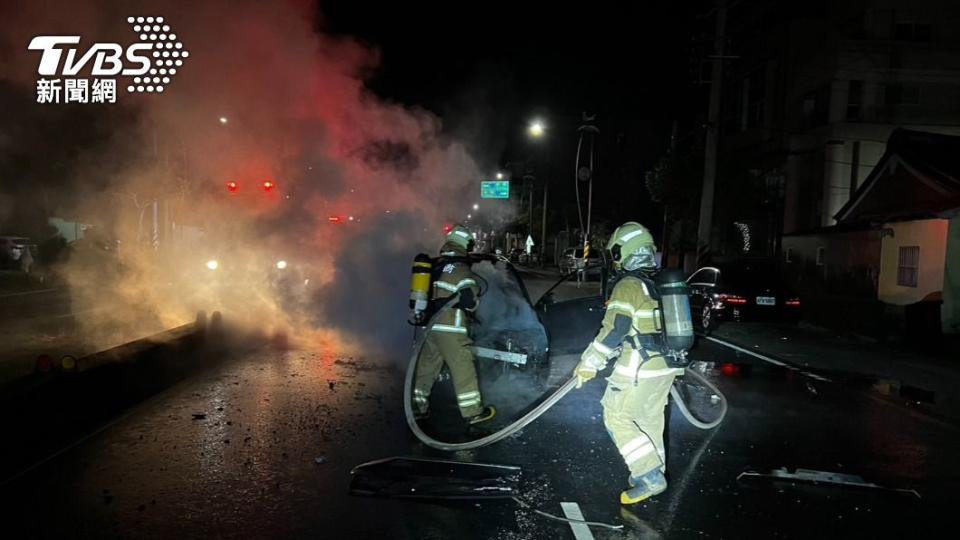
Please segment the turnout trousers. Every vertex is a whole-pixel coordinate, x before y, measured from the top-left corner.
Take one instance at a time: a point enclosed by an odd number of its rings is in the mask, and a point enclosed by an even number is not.
[[[665,471],[666,457],[663,436],[665,420],[665,409],[670,389],[676,375],[670,373],[662,376],[637,378],[634,382],[626,384],[609,381],[604,395],[601,401],[605,426],[629,469],[632,476],[637,477],[659,468]]]
[[[482,413],[482,400],[479,388],[474,356],[470,348],[472,341],[466,333],[430,331],[426,339],[416,367],[414,386],[414,405],[421,414],[427,412],[429,405],[429,397],[434,383],[445,363],[451,375],[461,415],[466,419]]]

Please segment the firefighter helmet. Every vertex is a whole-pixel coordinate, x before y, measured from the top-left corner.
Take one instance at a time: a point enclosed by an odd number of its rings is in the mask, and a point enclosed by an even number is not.
[[[455,245],[463,249],[468,252],[472,251],[474,239],[469,229],[461,224],[455,224],[447,234],[445,239],[446,243]]]
[[[654,240],[648,229],[636,222],[627,222],[617,228],[611,236],[606,248],[611,252],[614,267],[630,271],[642,269],[653,269],[657,266],[655,257],[656,249]]]

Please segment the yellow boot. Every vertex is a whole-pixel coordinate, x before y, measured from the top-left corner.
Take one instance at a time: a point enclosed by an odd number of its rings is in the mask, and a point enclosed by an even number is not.
[[[476,425],[490,420],[496,416],[496,411],[495,407],[489,405],[484,407],[480,413],[470,418],[468,421],[470,425]]]
[[[621,504],[636,504],[665,491],[667,487],[667,481],[663,474],[658,468],[639,477],[631,477],[630,482],[631,488],[622,492],[620,498]]]

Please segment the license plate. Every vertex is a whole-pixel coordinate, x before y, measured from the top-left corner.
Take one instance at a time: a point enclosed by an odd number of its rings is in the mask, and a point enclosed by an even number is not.
[[[772,306],[776,304],[776,301],[775,297],[769,297],[761,296],[756,298],[757,305],[767,305]]]

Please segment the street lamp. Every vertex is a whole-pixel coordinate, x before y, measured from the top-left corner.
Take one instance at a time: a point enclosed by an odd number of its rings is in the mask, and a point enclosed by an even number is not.
[[[532,137],[536,139],[542,138],[545,132],[545,128],[544,123],[538,119],[531,122],[528,128],[528,134]]]
[[[473,205],[473,210],[475,211],[479,210],[479,204],[475,203]]]
[[[502,172],[497,172],[496,175],[496,177],[498,180],[502,180],[504,175],[503,174]]]
[[[223,125],[227,124],[228,122],[228,118],[224,116],[220,116],[219,118],[219,122]]]

